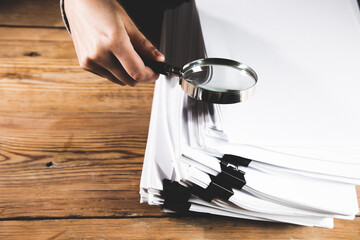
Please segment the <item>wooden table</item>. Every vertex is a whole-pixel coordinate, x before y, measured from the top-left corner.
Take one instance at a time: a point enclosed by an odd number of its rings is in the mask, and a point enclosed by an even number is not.
[[[141,84],[135,88],[118,86],[80,69],[77,60],[71,40],[62,23],[59,12],[57,0],[37,0],[29,1],[1,0],[0,5],[0,239],[64,239],[73,238],[116,239],[120,238],[129,239],[201,239],[205,238],[228,239],[360,239],[360,216],[354,221],[335,221],[335,229],[308,228],[284,224],[269,223],[200,215],[180,217],[161,213],[159,208],[139,203],[139,184],[145,148],[153,94],[153,84]]]

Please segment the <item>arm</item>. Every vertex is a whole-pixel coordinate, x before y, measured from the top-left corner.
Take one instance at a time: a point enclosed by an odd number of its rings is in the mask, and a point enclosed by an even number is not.
[[[64,10],[66,13],[65,21],[72,37],[80,65],[84,69],[106,78],[121,85],[127,85],[134,86],[140,82],[153,81],[158,78],[158,74],[156,74],[149,68],[145,66],[140,56],[157,61],[163,61],[164,57],[137,28],[118,1],[114,0],[64,0]]]

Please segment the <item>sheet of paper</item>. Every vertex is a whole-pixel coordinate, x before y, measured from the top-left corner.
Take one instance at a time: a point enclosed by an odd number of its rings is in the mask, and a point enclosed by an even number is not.
[[[265,0],[196,0],[208,57],[224,57],[234,59],[253,67],[259,75],[259,80],[254,97],[246,102],[233,105],[221,105],[225,131],[228,135],[230,142],[259,146],[320,147],[353,147],[360,162],[360,110],[358,106],[360,99],[358,92],[360,88],[360,70],[358,66],[360,61],[360,21],[358,8],[355,0],[311,0],[299,1],[275,0],[270,4]]]

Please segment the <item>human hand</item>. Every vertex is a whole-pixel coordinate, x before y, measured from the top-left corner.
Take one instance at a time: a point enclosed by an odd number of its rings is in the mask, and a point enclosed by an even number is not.
[[[164,61],[164,57],[137,28],[120,4],[115,0],[65,0],[65,10],[78,59],[81,67],[86,70],[106,78],[117,84],[134,86],[140,82],[155,81],[159,75],[154,73],[150,68],[145,66],[140,56],[157,61]]]

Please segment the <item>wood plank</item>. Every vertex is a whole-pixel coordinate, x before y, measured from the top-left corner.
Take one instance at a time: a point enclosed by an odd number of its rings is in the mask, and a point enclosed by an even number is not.
[[[146,142],[152,100],[153,84],[143,84],[135,88],[119,86],[77,68],[66,69],[42,68],[0,67],[0,197],[0,206],[1,218],[25,216],[108,216],[131,215],[160,215],[159,209],[139,204],[139,181]],[[46,166],[51,163],[51,167]]]
[[[119,86],[99,77],[79,69],[71,39],[65,29],[10,28],[0,27],[0,193],[0,206],[1,218],[53,216],[59,217],[74,216],[108,216],[161,215],[158,208],[139,204],[139,182],[146,142],[153,92],[153,84],[141,84],[135,88]]]
[[[79,65],[71,38],[66,30],[60,29],[47,29],[25,28],[16,28],[0,27],[0,66],[5,67],[30,67],[39,68],[44,67],[56,67],[60,68],[69,67],[67,68],[73,67],[78,68]]]
[[[1,34],[0,35],[0,40],[21,40],[36,41],[34,40],[41,41],[60,41],[60,42],[64,41],[71,42],[72,40],[70,34],[64,29],[54,29],[42,28],[14,27],[10,27],[2,26],[0,29]]]
[[[98,219],[64,220],[24,221],[4,221],[0,222],[0,238],[3,239],[109,239],[250,239],[266,239],[270,240],[289,239],[359,239],[360,233],[360,219],[358,218],[354,221],[335,221],[335,229],[326,229],[294,226],[287,224],[259,222],[235,219],[229,219],[218,217],[202,217],[188,218],[190,217],[178,218],[170,217],[168,218],[145,218],[123,219]]]
[[[59,4],[59,0],[33,0],[29,1],[19,0],[0,0],[0,25],[25,26],[54,27],[64,27],[61,17]]]

